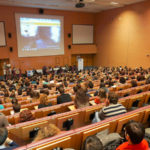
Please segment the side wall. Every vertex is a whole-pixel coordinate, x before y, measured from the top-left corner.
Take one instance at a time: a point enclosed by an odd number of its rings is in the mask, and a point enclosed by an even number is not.
[[[64,38],[65,44],[64,42],[65,50],[65,55],[57,56],[48,56],[40,57],[20,58],[18,57],[17,42],[16,30],[15,19],[15,13],[23,13],[38,14],[38,9],[36,8],[13,7],[6,6],[0,6],[0,21],[4,21],[5,22],[5,26],[6,36],[7,46],[5,47],[0,47],[0,59],[7,58],[11,59],[10,60],[11,65],[17,67],[21,68],[23,71],[27,69],[40,68],[44,65],[50,66],[60,65],[71,64],[71,55],[72,53],[76,53],[76,50],[80,49],[80,52],[77,53],[84,53],[94,51],[95,53],[95,46],[93,47],[94,46],[85,45],[82,47],[79,45],[74,45],[71,50],[68,49],[68,45],[72,43],[72,38],[68,38],[68,33],[72,33],[72,24],[95,24],[95,14],[91,13],[87,13],[63,11],[52,10],[46,9],[44,10],[44,14],[49,15],[53,15],[64,16]],[[8,33],[12,33],[12,38],[8,38]],[[13,47],[13,52],[9,52],[9,47]]]
[[[138,67],[142,66],[146,68],[150,66],[150,1],[147,0],[147,1],[120,8],[110,10],[101,12],[97,14],[96,19],[96,42],[98,50],[98,53],[95,58],[95,65],[100,66],[98,65],[107,66],[116,66],[120,65],[124,66],[126,65],[130,67]]]

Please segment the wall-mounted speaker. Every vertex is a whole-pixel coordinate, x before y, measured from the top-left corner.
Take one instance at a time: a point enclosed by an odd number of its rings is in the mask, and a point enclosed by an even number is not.
[[[71,37],[71,33],[68,33],[68,37],[70,38]]]
[[[9,47],[9,51],[12,52],[13,52],[13,47]]]
[[[10,33],[8,33],[8,37],[11,38],[12,36],[12,34]]]
[[[39,10],[39,14],[43,14],[44,13],[44,9],[40,8]]]
[[[68,49],[71,49],[71,45],[68,45]]]

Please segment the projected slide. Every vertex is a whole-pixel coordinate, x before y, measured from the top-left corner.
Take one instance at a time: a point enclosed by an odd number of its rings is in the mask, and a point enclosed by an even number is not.
[[[21,57],[39,56],[43,56],[56,55],[64,54],[64,48],[63,21],[63,17],[57,16],[52,16],[36,15],[16,14],[17,31],[18,47],[18,56]]]

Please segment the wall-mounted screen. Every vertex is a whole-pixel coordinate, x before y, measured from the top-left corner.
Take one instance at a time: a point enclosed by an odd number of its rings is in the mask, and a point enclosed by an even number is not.
[[[93,44],[93,35],[94,29],[93,25],[73,25],[73,29],[72,34],[73,32],[73,37],[72,41],[73,39],[73,44]]]
[[[25,14],[15,14],[16,20],[17,39],[18,45],[18,56],[21,57],[43,56],[57,55],[61,55],[64,54],[64,20],[62,16],[41,15]]]

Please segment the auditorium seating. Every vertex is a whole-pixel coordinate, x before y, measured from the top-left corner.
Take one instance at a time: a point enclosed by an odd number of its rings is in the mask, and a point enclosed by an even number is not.
[[[113,117],[107,119],[94,124],[89,125],[82,127],[69,131],[67,131],[59,135],[49,138],[45,139],[35,143],[27,144],[26,147],[21,147],[16,150],[30,149],[36,149],[41,148],[39,149],[44,149],[45,147],[51,149],[55,147],[60,147],[67,148],[68,146],[75,149],[80,149],[81,146],[83,142],[87,136],[92,135],[96,133],[105,129],[109,129],[110,133],[112,132],[116,132],[120,133],[123,125],[129,121],[127,120],[131,120],[132,119],[136,121],[144,123],[146,120],[144,119],[146,115],[147,117],[147,111],[150,110],[150,106],[147,106],[140,108],[131,112],[129,112],[125,114]],[[65,141],[71,143],[68,145],[63,145],[63,139],[67,139]],[[78,139],[78,142],[76,142],[76,139]]]

